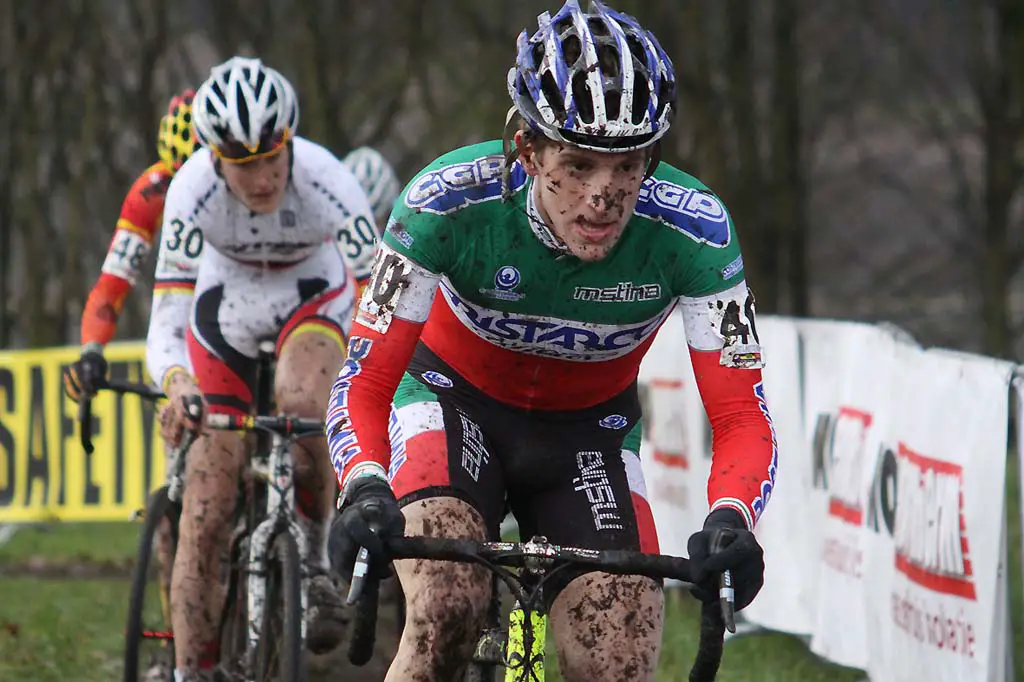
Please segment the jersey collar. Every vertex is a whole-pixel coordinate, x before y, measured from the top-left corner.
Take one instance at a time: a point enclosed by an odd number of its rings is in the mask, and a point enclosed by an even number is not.
[[[536,183],[531,180],[527,193],[526,204],[526,212],[531,230],[540,242],[546,247],[561,254],[568,254],[569,250],[566,244],[552,232],[540,213],[535,200]]]

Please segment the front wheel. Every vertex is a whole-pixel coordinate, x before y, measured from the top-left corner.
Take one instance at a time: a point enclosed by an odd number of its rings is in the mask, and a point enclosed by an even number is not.
[[[181,507],[168,499],[168,490],[165,485],[150,496],[145,512],[144,524],[133,574],[129,599],[127,625],[125,635],[124,682],[139,682],[174,670],[174,650],[169,608],[170,575],[176,551]],[[150,566],[155,547],[160,564],[154,572]]]
[[[265,598],[260,639],[256,653],[256,682],[299,682],[305,679],[302,663],[302,639],[301,570],[297,542],[287,530],[282,530],[275,537],[270,547],[265,584]]]

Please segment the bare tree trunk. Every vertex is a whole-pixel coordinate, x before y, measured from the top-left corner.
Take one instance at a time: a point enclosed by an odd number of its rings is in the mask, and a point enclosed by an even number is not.
[[[808,234],[807,191],[804,175],[803,132],[803,119],[801,107],[801,86],[802,62],[799,51],[797,0],[776,0],[773,19],[774,46],[773,95],[770,118],[772,123],[772,175],[774,179],[769,190],[774,197],[776,206],[774,218],[780,236],[781,270],[778,274],[781,287],[785,292],[785,300],[779,300],[780,309],[792,315],[805,316],[810,315],[807,243]]]
[[[679,150],[683,153],[686,164],[693,167],[683,169],[694,173],[708,186],[718,193],[728,195],[726,189],[730,176],[725,132],[726,122],[721,93],[716,89],[713,50],[713,36],[708,29],[713,10],[707,10],[707,3],[684,3],[679,9],[675,25],[668,32],[665,49],[674,51],[677,56],[676,72],[679,94],[677,124],[678,128],[687,127],[691,140],[682,140],[677,136]],[[693,150],[688,154],[682,151],[687,145]]]
[[[1010,208],[1015,195],[1021,189],[1021,167],[1015,155],[1024,127],[1021,122],[1023,93],[1019,88],[1019,78],[1014,82],[1014,71],[1022,67],[1013,60],[1021,57],[1024,44],[1024,10],[1017,1],[999,0],[994,7],[981,2],[973,3],[971,29],[975,88],[982,115],[981,143],[984,151],[982,232],[984,240],[980,277],[986,352],[999,357],[1010,357],[1013,349],[1012,326],[1009,313],[1010,284],[1020,263],[1010,244],[1011,216]]]
[[[775,208],[765,202],[765,176],[762,170],[759,121],[754,68],[754,5],[744,0],[728,0],[726,7],[726,47],[723,57],[726,79],[725,89],[732,127],[733,153],[731,195],[729,204],[735,221],[743,235],[747,279],[756,294],[761,310],[776,311],[779,305],[780,235],[777,222],[771,215]]]

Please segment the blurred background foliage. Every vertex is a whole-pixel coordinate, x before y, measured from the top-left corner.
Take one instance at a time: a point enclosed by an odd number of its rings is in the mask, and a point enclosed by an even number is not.
[[[922,341],[1021,360],[1024,355],[1024,6],[1019,0],[864,0],[853,3],[823,3],[805,0],[621,0],[613,4],[653,29],[675,62],[680,85],[679,113],[664,146],[664,159],[698,176],[725,200],[736,222],[760,312],[894,322]],[[41,0],[0,5],[0,349],[77,343],[81,309],[107,249],[122,200],[135,177],[154,161],[157,122],[173,92],[200,84],[211,66],[234,54],[260,57],[290,78],[300,93],[300,133],[342,154],[364,143],[382,150],[406,181],[424,164],[453,147],[499,136],[509,102],[504,83],[518,33],[557,2],[477,0],[237,0],[160,2],[156,0]],[[142,282],[126,307],[120,338],[142,338],[147,327],[150,282]]]

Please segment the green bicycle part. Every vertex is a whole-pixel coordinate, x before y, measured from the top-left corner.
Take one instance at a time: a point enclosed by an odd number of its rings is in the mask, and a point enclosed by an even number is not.
[[[547,616],[543,610],[530,610],[530,626],[531,630],[529,659],[527,663],[526,641],[524,624],[525,612],[518,600],[510,613],[507,645],[505,682],[544,682],[544,656]]]

